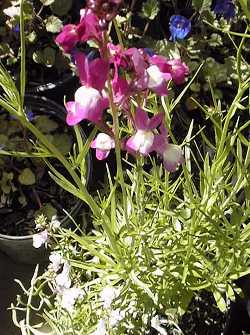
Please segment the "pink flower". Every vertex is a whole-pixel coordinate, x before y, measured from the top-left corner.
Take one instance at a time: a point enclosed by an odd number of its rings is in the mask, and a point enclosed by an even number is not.
[[[92,40],[101,41],[102,35],[102,31],[101,31],[98,17],[89,9],[82,9],[80,12],[81,17],[80,22],[77,27],[77,29],[79,36],[79,40],[82,42],[87,42],[88,40]]]
[[[159,113],[150,119],[148,117],[147,113],[138,107],[135,116],[135,126],[137,130],[133,136],[127,140],[126,145],[126,149],[131,153],[139,153],[143,155],[147,155],[155,149],[153,147],[155,135],[153,130],[159,126],[162,121],[163,113]]]
[[[180,85],[184,83],[185,82],[185,78],[189,73],[189,69],[187,65],[185,63],[181,62],[181,59],[173,59],[168,61],[168,65],[172,66],[171,67],[170,71],[173,80],[176,85]]]
[[[175,59],[169,60],[162,56],[157,55],[153,55],[153,56],[149,58],[150,63],[154,65],[157,65],[159,69],[162,73],[169,74],[170,74],[174,82],[174,83],[178,85],[184,83],[185,79],[189,72],[189,70],[186,64],[182,63],[180,59]]]
[[[66,109],[67,113],[66,121],[68,125],[72,126],[77,124],[83,120],[86,119],[95,123],[97,123],[102,120],[102,115],[103,111],[107,108],[109,103],[107,98],[102,96],[100,92],[94,88],[86,86],[80,86],[75,93],[75,101],[70,101],[65,104]]]
[[[55,40],[58,45],[62,47],[65,53],[70,53],[71,51],[75,46],[79,40],[79,36],[78,34],[76,25],[72,24],[69,24],[64,26],[62,31],[61,32],[56,38]]]
[[[90,86],[100,91],[103,90],[106,81],[108,77],[109,67],[109,63],[101,58],[97,58],[93,60],[89,60],[89,57],[84,54],[85,53],[77,52],[75,55],[76,66],[78,70],[78,74],[82,85],[85,85]]]
[[[165,73],[160,71],[159,67],[156,65],[152,65],[147,68],[147,72],[149,77],[147,87],[152,90],[156,93],[161,96],[167,95],[168,93],[167,86],[167,82],[172,79],[171,74],[169,73]]]
[[[167,171],[172,172],[176,171],[177,167],[184,162],[184,159],[181,148],[177,145],[173,144],[169,144],[168,140],[168,136],[167,129],[163,126],[165,125],[161,125],[160,130],[160,134],[156,135],[154,138],[153,150],[160,154],[162,157],[164,166]]]
[[[62,47],[65,53],[70,53],[75,46],[76,46],[77,42],[86,42],[91,39],[100,42],[102,37],[100,28],[97,17],[94,13],[89,10],[83,10],[80,22],[78,25],[70,24],[64,26],[62,31],[56,38],[55,40],[58,45]]]
[[[96,138],[91,144],[91,148],[95,148],[96,150],[96,157],[98,160],[102,160],[107,158],[111,149],[112,149],[115,147],[115,143],[114,139],[110,136],[104,133],[99,133]]]

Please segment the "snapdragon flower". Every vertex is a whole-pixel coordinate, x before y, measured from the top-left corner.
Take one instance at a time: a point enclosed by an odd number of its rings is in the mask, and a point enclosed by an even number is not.
[[[64,262],[64,260],[62,256],[57,252],[52,252],[49,257],[50,263],[51,261],[51,266],[54,272],[57,272],[61,267],[61,266]]]
[[[136,133],[126,141],[126,149],[131,153],[139,153],[143,155],[147,155],[154,150],[153,146],[155,135],[153,131],[155,129],[159,126],[162,121],[163,117],[163,113],[159,113],[154,116],[150,119],[145,111],[140,108],[137,108],[135,116],[135,121]]]
[[[99,133],[95,139],[96,140],[93,140],[91,144],[91,148],[95,148],[96,150],[96,157],[98,160],[102,160],[107,158],[111,149],[113,149],[115,146],[115,142],[113,138],[107,134],[103,133]]]
[[[33,247],[35,248],[39,248],[43,245],[48,241],[48,232],[46,229],[42,231],[33,235]]]
[[[96,330],[92,333],[90,334],[93,335],[107,335],[107,331],[106,324],[104,319],[100,319],[98,322]]]
[[[105,309],[110,307],[114,299],[118,297],[119,293],[119,289],[118,289],[114,287],[105,287],[100,293],[100,299],[103,303],[103,306]]]
[[[66,260],[63,265],[63,268],[61,273],[57,275],[55,279],[56,287],[56,291],[60,293],[61,292],[66,288],[70,288],[71,284],[70,273],[70,265]]]
[[[181,148],[177,145],[168,143],[168,135],[167,130],[163,124],[162,124],[160,128],[160,134],[159,134],[154,137],[153,150],[154,150],[162,156],[164,166],[167,171],[172,172],[176,171],[177,167],[184,162],[184,159]]]
[[[67,102],[65,105],[67,112],[66,123],[71,126],[75,125],[85,119],[97,123],[101,121],[103,111],[109,106],[109,101],[102,90],[103,90],[108,75],[109,67],[107,62],[100,58],[90,60],[87,56],[82,53],[76,53],[75,57],[79,75],[82,86],[76,90],[75,95],[75,100]]]
[[[179,85],[184,83],[185,79],[189,72],[189,69],[187,65],[180,60],[182,59],[177,58],[169,60],[166,57],[158,55],[154,55],[148,59],[151,64],[157,65],[157,66],[162,73],[169,74],[176,85]]]
[[[97,16],[90,10],[81,10],[81,19],[79,25],[72,24],[68,24],[63,27],[62,31],[58,35],[55,40],[58,45],[63,49],[65,53],[71,53],[74,48],[78,42],[86,42],[91,39],[100,42],[101,38],[101,31],[99,25]]]
[[[72,288],[65,288],[62,290],[61,297],[61,306],[65,309],[70,313],[72,313],[74,310],[74,306],[77,299],[82,298],[83,298],[84,292],[80,288],[74,287],[70,287]]]

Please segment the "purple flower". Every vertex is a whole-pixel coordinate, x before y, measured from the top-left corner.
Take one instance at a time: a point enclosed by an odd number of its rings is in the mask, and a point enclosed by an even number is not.
[[[172,40],[175,41],[179,39],[181,40],[183,39],[188,35],[191,30],[191,21],[185,17],[180,15],[173,15],[172,17],[171,15],[169,26],[170,24],[170,28],[171,36]]]
[[[155,135],[153,131],[155,129],[159,126],[162,121],[163,117],[163,113],[159,113],[154,116],[150,119],[145,111],[138,107],[136,111],[135,117],[135,121],[136,133],[131,137],[127,141],[125,146],[127,151],[132,154],[139,153],[143,155],[147,155],[154,150],[153,147]]]
[[[168,139],[168,135],[167,130],[164,125],[161,125],[160,130],[160,134],[156,135],[154,138],[154,142],[152,148],[152,149],[158,153],[162,156],[164,166],[167,171],[172,172],[176,171],[179,165],[183,163],[184,159],[181,148],[177,145],[173,144],[169,144]]]
[[[95,148],[96,150],[96,157],[98,160],[102,160],[107,158],[111,149],[112,149],[115,147],[115,143],[114,139],[110,136],[104,133],[99,133],[95,139],[91,144],[91,148]]]
[[[213,10],[216,15],[222,16],[227,20],[228,20],[232,19],[235,15],[236,11],[235,9],[235,5],[233,0],[217,0],[217,1]]]

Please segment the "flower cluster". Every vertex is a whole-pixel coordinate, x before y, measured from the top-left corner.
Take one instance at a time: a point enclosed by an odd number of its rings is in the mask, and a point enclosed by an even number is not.
[[[184,83],[189,71],[188,67],[179,59],[171,59],[155,54],[151,50],[133,47],[126,49],[120,45],[115,45],[109,41],[101,23],[105,11],[104,8],[114,9],[110,17],[113,18],[121,1],[89,1],[87,9],[81,10],[81,19],[79,25],[66,25],[56,39],[58,45],[62,47],[65,52],[71,53],[74,59],[81,85],[75,92],[74,101],[68,101],[65,105],[67,112],[66,123],[71,126],[78,124],[83,120],[87,120],[95,124],[101,131],[90,146],[96,149],[96,157],[100,160],[105,159],[115,146],[113,127],[106,123],[106,115],[109,110],[116,111],[130,126],[128,133],[124,134],[121,140],[121,148],[134,155],[140,154],[146,156],[154,151],[162,156],[165,168],[169,171],[174,171],[183,160],[181,150],[177,145],[168,144],[167,133],[164,123],[164,113],[159,113],[150,118],[144,108],[149,94],[154,93],[159,96],[168,96],[168,88],[170,84],[180,85]],[[90,40],[94,40],[97,48],[88,52],[79,51],[76,46],[79,42],[83,44]],[[133,100],[139,102],[135,112],[131,101]],[[173,35],[177,38],[180,33]],[[134,130],[131,135],[131,126]],[[182,27],[187,23],[183,21]],[[187,29],[185,31],[182,35],[187,33]]]

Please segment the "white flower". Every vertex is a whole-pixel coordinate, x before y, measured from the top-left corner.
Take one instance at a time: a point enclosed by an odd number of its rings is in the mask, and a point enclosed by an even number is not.
[[[124,318],[125,315],[124,311],[121,311],[118,309],[114,310],[112,310],[110,314],[109,320],[109,324],[110,328],[117,327],[120,321]]]
[[[56,272],[60,269],[61,265],[64,263],[64,259],[63,258],[58,252],[54,252],[50,254],[49,259],[50,260],[53,271]]]
[[[167,323],[167,320],[166,319],[162,319],[157,315],[155,316],[151,319],[151,327],[158,331],[159,334],[162,335],[166,335],[168,334],[166,330],[162,327],[162,325]]]
[[[33,247],[35,248],[39,248],[44,244],[47,242],[48,238],[48,231],[46,230],[44,230],[41,232],[33,235]]]
[[[71,288],[67,288],[63,289],[61,299],[61,306],[69,312],[73,312],[75,303],[78,298],[82,298],[83,296],[83,290],[79,289],[81,288],[72,287]]]
[[[59,228],[61,224],[62,223],[58,220],[56,215],[53,215],[51,220],[50,225],[53,230],[53,228],[55,229]]]
[[[106,287],[101,291],[100,296],[102,302],[103,300],[103,306],[104,308],[108,308],[110,307],[112,302],[119,294],[119,290],[113,287]]]
[[[100,319],[98,323],[97,328],[93,333],[90,334],[92,335],[106,335],[107,333],[107,331],[105,321],[104,319]]]
[[[57,287],[57,291],[60,292],[61,292],[66,288],[70,288],[71,284],[71,280],[69,275],[70,273],[70,266],[68,262],[65,262],[63,266],[63,269],[61,273],[57,275],[55,279]]]
[[[12,18],[12,17],[17,16],[21,15],[20,14],[20,7],[10,6],[12,7],[9,7],[3,10],[4,14]]]

